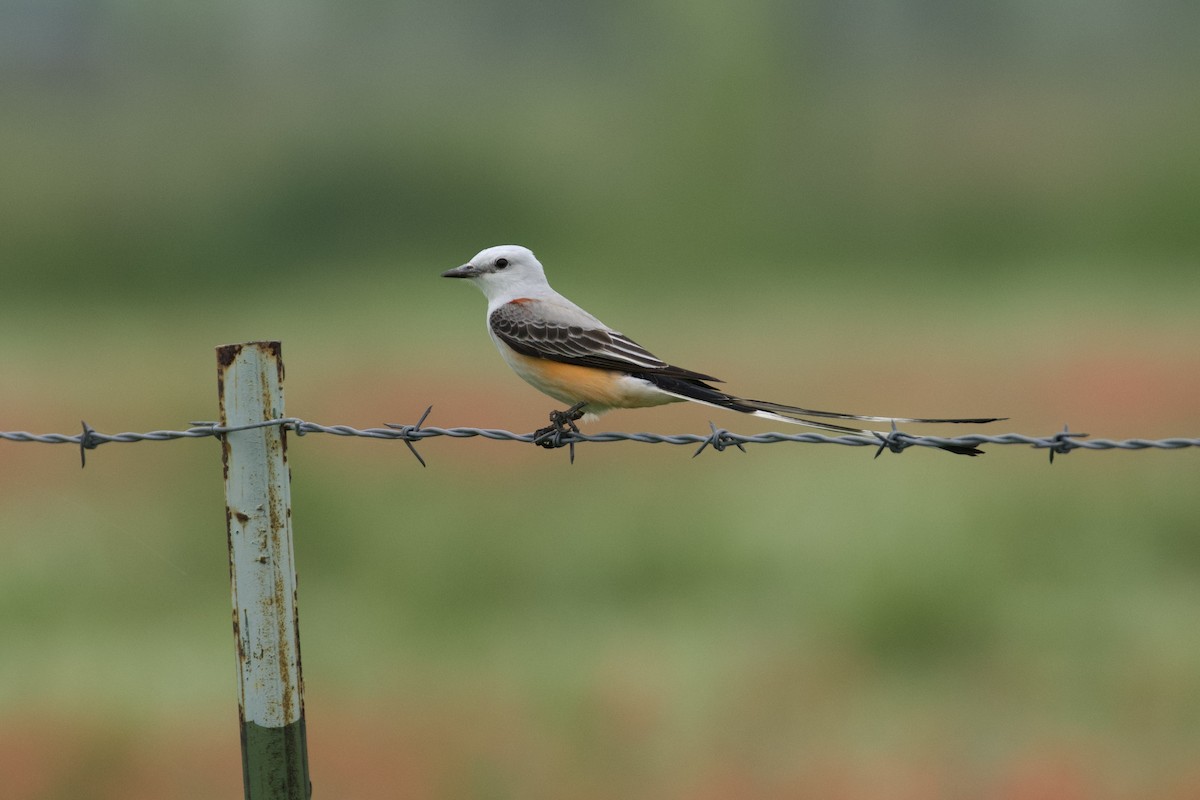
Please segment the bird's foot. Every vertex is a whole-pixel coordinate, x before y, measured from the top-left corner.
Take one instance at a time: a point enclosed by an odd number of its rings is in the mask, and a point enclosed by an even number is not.
[[[579,429],[574,422],[584,416],[583,407],[587,404],[580,402],[563,411],[551,411],[549,417],[552,425],[536,430],[533,435],[533,443],[546,448],[557,448],[573,443],[562,439],[569,433],[580,433]]]

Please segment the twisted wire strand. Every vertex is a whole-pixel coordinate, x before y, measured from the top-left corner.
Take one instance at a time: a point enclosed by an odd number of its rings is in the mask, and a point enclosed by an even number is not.
[[[1067,428],[1053,435],[1037,436],[1015,433],[989,435],[971,434],[949,437],[910,434],[896,429],[876,435],[848,435],[832,436],[817,432],[739,434],[713,425],[709,434],[665,434],[650,432],[604,432],[589,434],[567,430],[558,432],[547,443],[545,434],[517,433],[502,429],[470,427],[422,427],[431,409],[427,409],[416,424],[388,424],[384,427],[359,429],[348,425],[325,425],[292,417],[279,418],[234,427],[222,426],[214,422],[194,422],[185,430],[164,430],[107,434],[95,430],[84,421],[81,434],[50,433],[36,434],[24,431],[0,431],[0,440],[49,444],[73,444],[80,447],[82,460],[86,451],[111,442],[165,441],[190,438],[222,437],[226,434],[259,428],[279,426],[301,436],[316,432],[338,436],[403,441],[424,466],[424,462],[413,444],[434,437],[473,438],[541,444],[552,447],[573,446],[578,443],[601,443],[629,441],[651,444],[699,445],[696,456],[709,446],[720,452],[731,446],[744,450],[746,445],[783,443],[830,444],[857,447],[875,447],[877,457],[883,449],[898,453],[912,446],[928,447],[998,445],[1021,445],[1048,450],[1052,461],[1055,454],[1063,455],[1076,449],[1099,450],[1169,450],[1200,447],[1200,438],[1176,437],[1155,440],[1139,438],[1121,440],[1084,438],[1089,434],[1072,432]]]

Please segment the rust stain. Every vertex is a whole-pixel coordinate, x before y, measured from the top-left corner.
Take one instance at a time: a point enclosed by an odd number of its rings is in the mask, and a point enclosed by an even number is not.
[[[281,342],[277,341],[264,342],[264,350],[274,359],[277,369],[277,376],[280,383],[284,381],[285,370],[282,358],[282,349]]]
[[[272,483],[269,489],[268,510],[270,521],[270,527],[271,545],[276,548],[279,544],[279,535],[285,524],[285,519],[284,515],[280,513],[283,506],[282,499],[273,491],[275,487]]]
[[[263,365],[264,372],[259,374],[260,384],[260,407],[265,419],[275,418],[275,410],[272,404],[272,399],[271,386],[268,377],[265,373],[266,365]]]
[[[272,566],[271,595],[263,600],[273,607],[276,640],[282,644],[289,641],[289,625],[295,625],[294,617],[284,613],[289,596],[287,575],[280,565],[289,563],[285,549],[288,530],[288,511],[285,489],[279,490],[279,482],[271,479],[268,483],[269,490],[267,508],[269,523],[268,537],[271,549],[281,556]],[[277,654],[277,666],[282,692],[281,701],[286,723],[290,723],[296,686],[293,681],[290,653],[286,648]],[[268,437],[268,449],[273,454],[282,455],[285,448],[282,438]],[[270,467],[273,473],[278,468],[275,461]],[[294,641],[297,631],[293,626],[291,633]]]
[[[223,369],[228,368],[234,361],[240,353],[242,349],[242,344],[222,345],[217,348],[218,367]]]
[[[236,516],[239,521],[244,524],[250,521],[250,516],[240,511],[236,512]]]
[[[291,621],[284,612],[288,595],[286,583],[282,571],[276,566],[273,585],[273,598],[276,608],[275,620],[277,629],[276,634],[280,643],[288,642],[288,626]],[[294,690],[289,659],[291,654],[285,650],[279,653],[278,666],[279,674],[283,692],[281,699],[284,711],[285,722],[291,722],[289,718],[291,709]]]
[[[227,548],[229,559],[229,571],[232,595],[236,603],[237,591],[237,585],[234,554],[233,529],[231,511],[227,505],[226,509],[227,527]]]
[[[228,411],[226,407],[225,376],[226,371],[240,351],[240,347],[236,345],[228,345],[217,348],[218,370],[218,381],[219,419],[220,425],[226,425],[228,421]],[[227,484],[229,479],[229,465],[230,453],[229,444],[226,436],[218,436],[222,449],[223,478]]]
[[[235,636],[237,654],[240,665],[246,663],[246,656],[241,631],[241,626],[238,611],[236,607],[232,609],[232,616],[233,632]]]
[[[299,694],[299,717],[302,721],[304,717],[304,686],[300,643],[299,626],[298,585],[299,578],[297,573],[296,580],[296,587],[293,591],[293,618],[292,622],[295,640],[296,655],[297,687]]]

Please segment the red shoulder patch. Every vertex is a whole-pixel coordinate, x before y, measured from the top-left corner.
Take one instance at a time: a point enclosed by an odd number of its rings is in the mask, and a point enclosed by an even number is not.
[[[533,298],[517,298],[510,301],[510,304],[524,305],[533,302]]]

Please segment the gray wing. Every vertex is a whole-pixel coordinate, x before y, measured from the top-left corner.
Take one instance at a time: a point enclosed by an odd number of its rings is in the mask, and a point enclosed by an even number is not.
[[[692,380],[720,382],[717,378],[671,365],[663,361],[623,334],[607,329],[585,327],[541,318],[523,302],[504,304],[489,315],[489,325],[493,334],[515,351],[523,355],[583,366],[633,373],[652,373]]]

